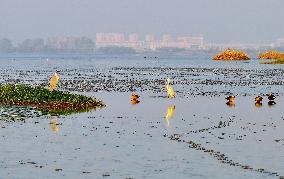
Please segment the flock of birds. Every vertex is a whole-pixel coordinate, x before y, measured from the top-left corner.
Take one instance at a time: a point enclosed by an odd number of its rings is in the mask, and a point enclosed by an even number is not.
[[[171,81],[170,78],[167,78],[166,84],[167,96],[169,98],[175,98],[175,93],[174,88],[170,85]],[[50,91],[56,90],[55,89],[57,84],[60,78],[58,74],[56,73],[54,73],[50,80]],[[135,93],[132,93],[131,98],[131,104],[134,105],[138,104],[140,102],[139,98],[140,96]],[[235,106],[235,96],[231,95],[229,96],[224,99],[228,100],[226,104],[229,106]],[[274,100],[277,98],[272,94],[270,93],[271,94],[267,94],[268,100],[268,105],[271,106],[276,104]],[[260,96],[256,96],[255,99],[255,106],[257,107],[261,107],[262,105],[262,103],[263,97]]]
[[[235,96],[229,95],[231,96],[229,96],[224,99],[228,100],[226,104],[229,106],[235,106]],[[271,106],[276,104],[276,102],[274,101],[276,98],[273,94],[269,93],[271,94],[267,94],[268,99],[269,101],[268,100],[268,105]],[[259,96],[256,96],[255,99],[255,106],[257,107],[261,107],[262,105],[262,103],[263,97]]]

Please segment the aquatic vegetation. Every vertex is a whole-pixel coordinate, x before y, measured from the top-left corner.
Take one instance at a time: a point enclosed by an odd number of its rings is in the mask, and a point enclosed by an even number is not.
[[[277,59],[272,61],[266,62],[262,62],[259,64],[284,64],[284,58],[280,59]]]
[[[57,115],[58,114],[71,114],[69,113],[88,111],[94,109],[98,107],[102,107],[106,106],[101,102],[103,101],[98,101],[94,98],[76,94],[72,94],[68,92],[56,91],[50,91],[47,89],[39,87],[34,88],[24,85],[7,84],[3,85],[0,85],[0,104],[4,105],[27,106],[31,106],[36,108],[42,111]]]
[[[170,80],[168,77],[167,82],[166,88],[167,90],[168,98],[175,98],[175,94],[174,89],[170,84]]]
[[[213,57],[213,60],[250,60],[250,59],[246,53],[242,51],[237,51],[229,48],[224,51],[218,54]]]
[[[264,53],[260,53],[257,58],[260,59],[278,59],[282,58],[282,59],[284,58],[284,54],[282,53],[280,53],[276,51],[271,50],[269,51],[268,51]]]

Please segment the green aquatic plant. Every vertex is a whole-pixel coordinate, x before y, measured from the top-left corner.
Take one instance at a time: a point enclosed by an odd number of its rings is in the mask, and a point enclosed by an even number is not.
[[[58,114],[67,114],[79,112],[89,111],[94,109],[103,107],[105,106],[102,101],[99,101],[94,98],[89,97],[77,94],[73,94],[69,92],[55,91],[50,91],[47,89],[40,87],[30,87],[25,85],[7,84],[2,84],[0,87],[0,104],[5,105],[26,106],[30,106],[34,107],[39,110],[47,112],[55,115]]]

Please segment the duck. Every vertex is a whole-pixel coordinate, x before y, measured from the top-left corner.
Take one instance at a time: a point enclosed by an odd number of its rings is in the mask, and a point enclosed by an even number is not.
[[[231,96],[226,97],[225,99],[229,101],[229,102],[233,102],[235,100],[235,96],[229,95]]]
[[[50,86],[49,90],[52,91],[54,91],[58,82],[60,78],[58,74],[56,73],[54,73],[50,80]]]
[[[131,97],[131,101],[138,100],[140,96],[134,93],[132,93]]]
[[[276,99],[276,98],[273,94],[269,93],[271,94],[267,94],[269,102],[270,101],[272,101]]]
[[[141,102],[138,100],[131,100],[131,104],[134,105],[138,104],[139,103]]]
[[[259,103],[264,99],[260,96],[259,96],[255,97],[256,104],[257,103]]]
[[[168,98],[175,98],[175,94],[174,89],[170,84],[170,80],[171,79],[167,78],[167,83],[166,87],[168,96]]]

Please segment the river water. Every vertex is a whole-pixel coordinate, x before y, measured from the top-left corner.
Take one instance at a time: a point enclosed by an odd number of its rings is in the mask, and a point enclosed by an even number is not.
[[[61,77],[59,85],[60,90],[69,91],[94,97],[101,100],[106,104],[105,108],[93,111],[65,116],[57,116],[43,115],[35,109],[1,106],[0,136],[1,150],[0,167],[0,178],[155,178],[279,178],[284,175],[284,113],[283,82],[284,66],[278,65],[261,65],[258,60],[254,59],[248,62],[218,62],[210,60],[210,56],[180,57],[134,55],[107,56],[65,55],[55,56],[29,55],[1,56],[0,68],[1,72],[0,83],[19,83],[47,87],[50,76],[56,71]],[[171,79],[176,95],[176,99],[168,99],[165,87],[165,82],[167,78]],[[132,91],[140,95],[140,103],[131,105],[130,98]],[[272,93],[276,96],[275,105],[268,104],[267,93]],[[236,96],[235,104],[227,105],[225,98],[229,95]],[[254,99],[258,95],[265,97],[261,105],[255,105]],[[24,116],[24,120],[18,121],[13,121],[19,115]]]

